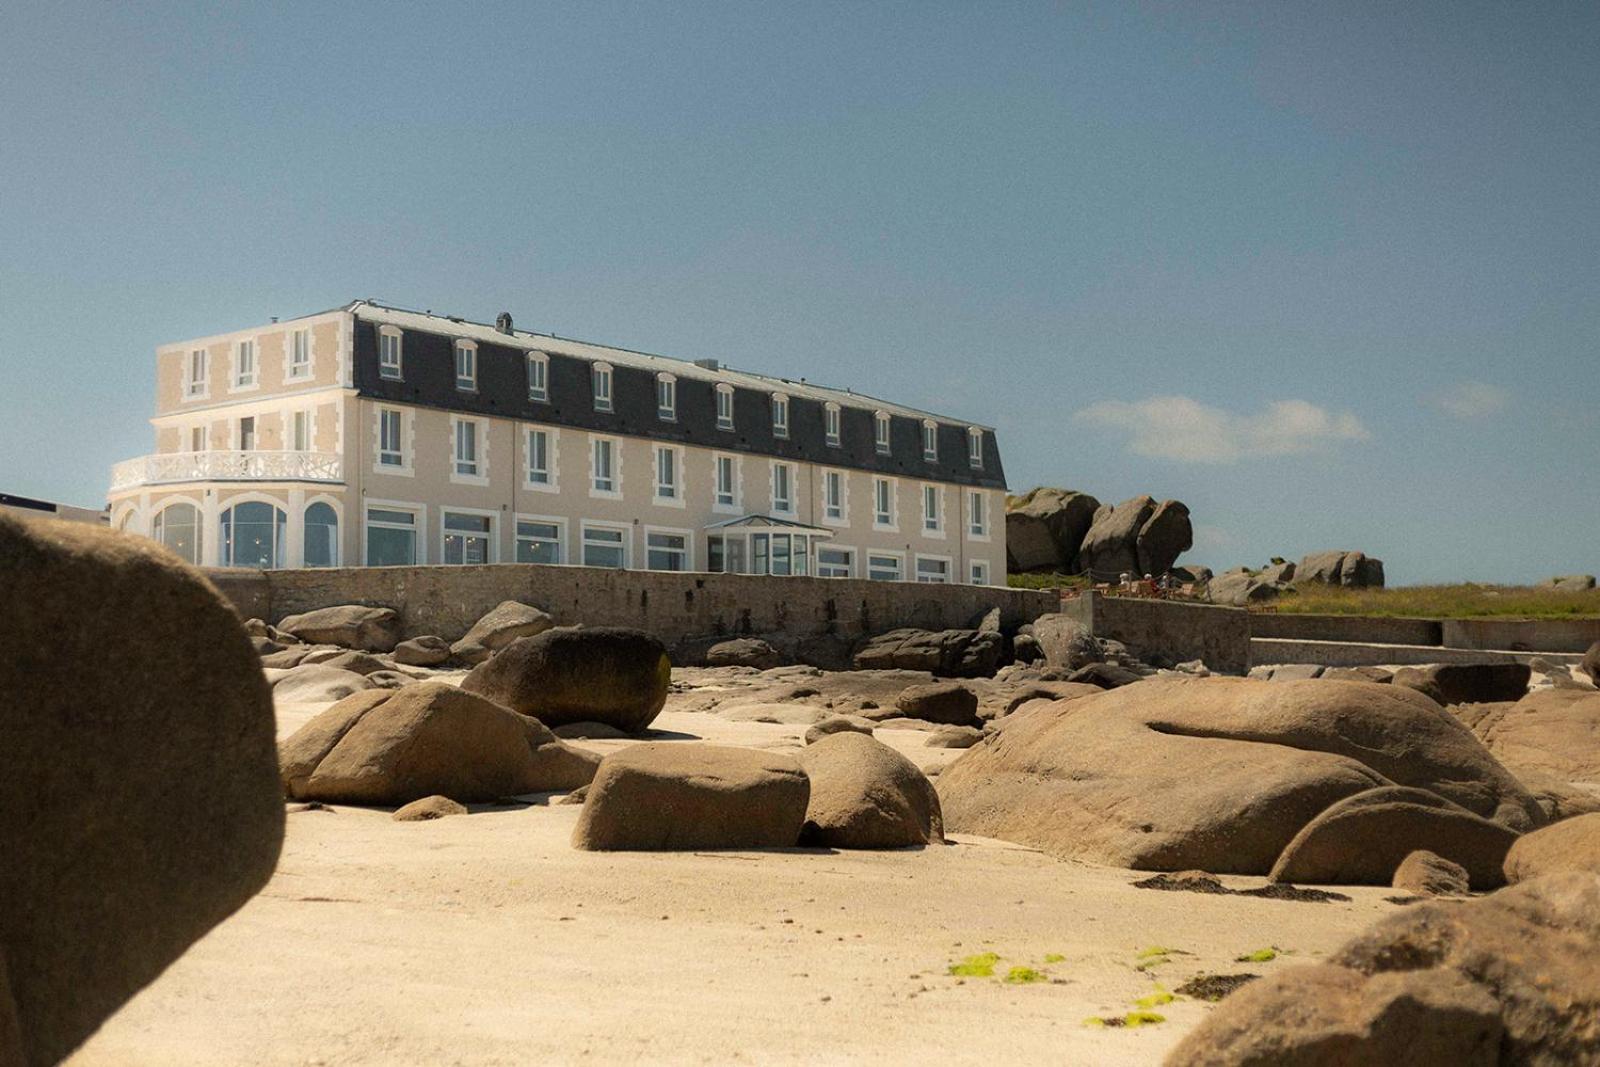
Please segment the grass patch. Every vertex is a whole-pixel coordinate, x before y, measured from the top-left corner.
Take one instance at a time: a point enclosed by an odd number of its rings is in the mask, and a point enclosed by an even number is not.
[[[1007,585],[1012,588],[1040,590],[1061,588],[1080,589],[1090,588],[1090,580],[1087,576],[1077,575],[1034,573],[1009,573],[1007,577]]]
[[[1047,977],[1044,973],[1032,968],[1024,966],[1017,966],[1011,968],[1004,978],[1005,982],[1012,984],[1029,984],[1046,981]]]
[[[1063,954],[1051,953],[1043,956],[1043,962],[1048,965],[1064,962],[1066,957]]]
[[[1267,947],[1234,958],[1236,962],[1250,962],[1255,963],[1268,962],[1277,958],[1278,952],[1275,948]]]
[[[1147,1011],[1134,1011],[1121,1016],[1099,1017],[1091,1017],[1084,1020],[1086,1026],[1128,1028],[1164,1023],[1167,1019],[1159,1013]]]
[[[1175,999],[1174,994],[1165,989],[1158,984],[1154,993],[1134,1000],[1134,1005],[1140,1009],[1149,1009],[1170,1003]]]
[[[1137,953],[1135,957],[1135,970],[1142,972],[1152,967],[1171,962],[1171,957],[1175,955],[1191,955],[1183,950],[1162,946],[1151,946]]]
[[[1581,592],[1564,592],[1542,587],[1465,583],[1449,585],[1405,586],[1371,589],[1354,589],[1316,584],[1300,585],[1274,602],[1278,613],[1305,614],[1335,614],[1439,618],[1494,617],[1549,618],[1600,617],[1600,588]]]
[[[949,965],[948,972],[951,976],[964,977],[993,977],[995,964],[999,962],[1000,958],[996,953],[982,953],[970,956],[959,962]]]

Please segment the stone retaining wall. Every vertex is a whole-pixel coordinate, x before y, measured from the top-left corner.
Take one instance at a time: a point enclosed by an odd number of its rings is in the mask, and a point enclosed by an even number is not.
[[[1250,618],[1251,637],[1312,642],[1341,642],[1419,646],[1443,646],[1448,648],[1548,652],[1582,652],[1600,638],[1600,619],[1526,619],[1480,618],[1450,619],[1378,617],[1373,616],[1252,612]]]
[[[1095,636],[1120,641],[1143,661],[1164,660],[1172,664],[1199,659],[1215,672],[1244,675],[1251,666],[1251,617],[1243,609],[1170,601],[1125,597],[1108,597],[1092,591],[1061,602],[1061,610],[1089,629]]]

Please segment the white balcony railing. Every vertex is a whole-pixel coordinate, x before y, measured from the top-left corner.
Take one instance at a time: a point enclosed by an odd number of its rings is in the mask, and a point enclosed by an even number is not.
[[[341,455],[334,453],[284,451],[222,451],[162,453],[143,456],[116,464],[112,469],[111,491],[115,492],[137,486],[199,481],[284,481],[339,482],[343,480]]]

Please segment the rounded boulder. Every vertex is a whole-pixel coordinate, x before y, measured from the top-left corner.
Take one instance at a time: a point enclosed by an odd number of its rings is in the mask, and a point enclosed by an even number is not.
[[[632,734],[646,729],[665,704],[672,667],[663,643],[642,631],[623,628],[556,628],[513,641],[475,669],[461,682],[461,690],[474,693],[552,726],[576,722],[602,722]]]
[[[801,841],[807,845],[851,849],[883,849],[943,842],[943,821],[938,796],[932,784],[913,763],[891,748],[869,736],[847,731],[825,737],[807,746],[800,755],[801,766],[810,781],[810,794]]]

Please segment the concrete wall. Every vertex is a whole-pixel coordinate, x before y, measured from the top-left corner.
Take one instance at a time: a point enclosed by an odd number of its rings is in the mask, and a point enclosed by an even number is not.
[[[1096,636],[1120,641],[1141,659],[1161,658],[1174,663],[1200,659],[1213,671],[1242,675],[1250,669],[1251,615],[1242,609],[1125,597],[1107,597],[1090,591],[1061,603],[1061,610],[1089,628]]]
[[[209,570],[208,575],[243,614],[278,622],[285,616],[336,604],[357,603],[392,607],[400,613],[405,635],[435,634],[452,640],[461,636],[478,618],[503,600],[518,600],[548,610],[561,623],[638,626],[670,644],[705,635],[780,631],[796,636],[835,634],[850,640],[899,627],[966,628],[982,613],[998,606],[1006,623],[1015,626],[1056,608],[1054,592],[957,585],[944,586],[848,579],[780,578],[717,574],[626,571],[528,564],[486,566],[436,566],[263,571]]]
[[[1443,644],[1454,648],[1545,652],[1582,653],[1600,638],[1600,619],[1547,619],[1529,620],[1471,618],[1443,620]]]
[[[1307,642],[1349,642],[1370,645],[1441,646],[1455,649],[1581,653],[1600,638],[1600,619],[1543,619],[1537,620],[1485,618],[1447,619],[1374,617],[1349,615],[1286,614],[1259,612],[1250,614],[1250,630],[1252,638]]]
[[[1384,666],[1447,663],[1463,664],[1528,662],[1540,653],[1492,651],[1421,645],[1376,644],[1273,638],[1252,638],[1253,662],[1261,664],[1282,664],[1301,663],[1331,666]],[[1574,653],[1546,653],[1543,658],[1555,663],[1576,666],[1581,657]]]
[[[1416,645],[1438,645],[1442,643],[1441,620],[1424,618],[1397,618],[1328,614],[1282,614],[1271,612],[1251,613],[1250,627],[1251,637],[1317,641],[1345,641],[1371,643]]]

